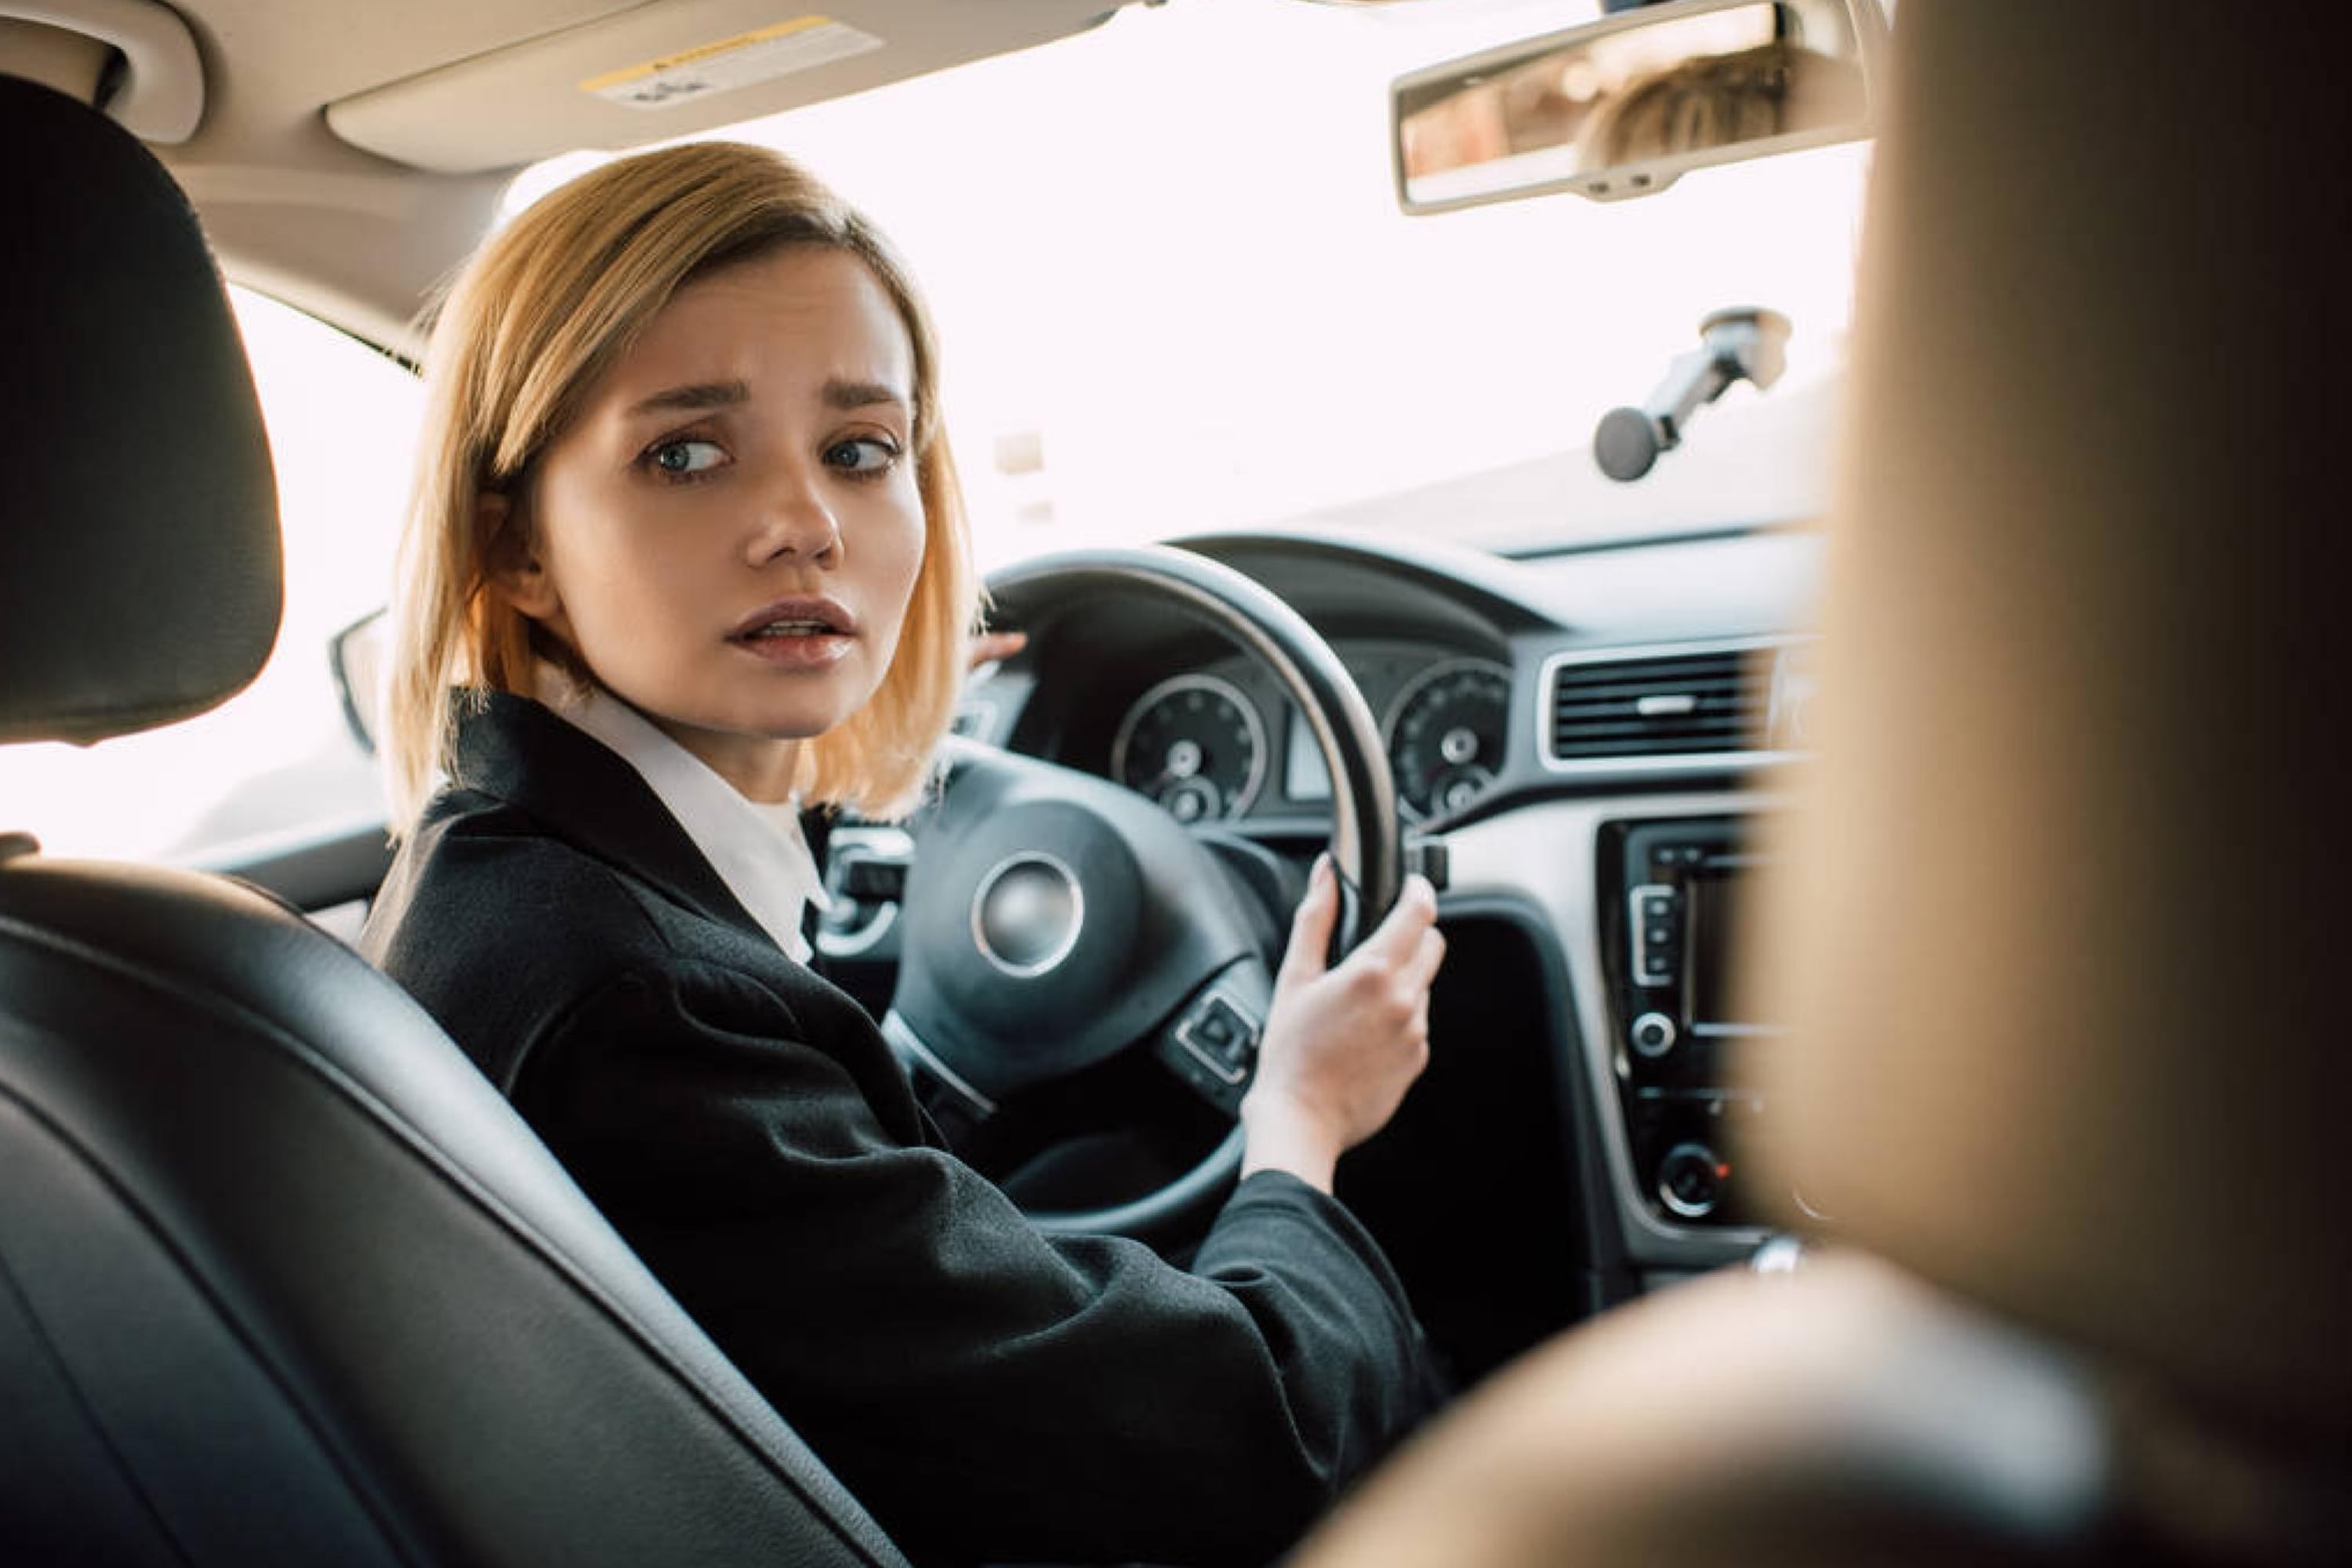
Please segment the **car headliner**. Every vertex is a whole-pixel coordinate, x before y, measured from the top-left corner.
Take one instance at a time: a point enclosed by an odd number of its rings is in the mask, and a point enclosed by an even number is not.
[[[838,0],[823,16],[883,42],[853,57],[651,111],[611,106],[584,93],[574,61],[585,29],[618,69],[717,43],[788,18],[772,6],[739,0],[658,0],[651,5],[579,0],[405,0],[397,6],[317,4],[312,0],[173,0],[202,60],[201,121],[185,142],[156,149],[190,195],[226,271],[392,350],[415,352],[416,308],[480,237],[515,167],[583,144],[616,147],[678,136],[1084,31],[1117,8],[1118,0]],[[58,41],[0,18],[0,70],[14,69]],[[493,161],[475,168],[419,168],[418,146],[428,141],[481,147]],[[0,13],[38,12],[65,22],[121,9],[85,0],[47,0]]]

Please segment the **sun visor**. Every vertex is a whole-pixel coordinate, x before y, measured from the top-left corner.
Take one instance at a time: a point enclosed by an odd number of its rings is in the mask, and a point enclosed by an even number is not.
[[[942,5],[914,0],[854,0],[821,11],[795,9],[776,0],[673,0],[641,6],[477,56],[334,102],[325,111],[332,131],[354,146],[415,167],[453,174],[509,167],[576,148],[618,149],[665,140],[866,89],[1086,30],[1116,9],[1119,0],[992,0],[987,5]]]

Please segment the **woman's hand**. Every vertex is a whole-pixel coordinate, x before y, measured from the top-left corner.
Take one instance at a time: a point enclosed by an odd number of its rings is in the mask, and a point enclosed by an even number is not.
[[[1027,634],[1017,631],[981,631],[972,636],[967,657],[967,670],[977,670],[985,665],[1012,657],[1026,647]]]
[[[1383,1127],[1428,1060],[1429,990],[1446,947],[1435,926],[1436,900],[1431,884],[1419,875],[1408,877],[1394,908],[1375,931],[1333,969],[1324,963],[1339,908],[1337,879],[1327,855],[1317,862],[1307,895],[1297,909],[1262,1044],[1255,1080],[1241,1107],[1245,1140],[1243,1175],[1263,1169],[1282,1169],[1328,1193],[1338,1156]]]

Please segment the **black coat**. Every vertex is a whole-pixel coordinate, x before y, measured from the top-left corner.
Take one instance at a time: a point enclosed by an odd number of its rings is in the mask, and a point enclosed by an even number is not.
[[[1396,1279],[1375,1244],[1341,1205],[1286,1175],[1264,1172],[1240,1185],[1185,1272],[1129,1240],[1041,1235],[996,1188],[942,1148],[874,1024],[853,1000],[777,950],[628,763],[538,703],[502,695],[461,725],[454,785],[437,796],[395,861],[363,936],[364,950],[422,1001],[515,1104],[656,1273],[911,1554],[948,1559],[1259,1562],[1276,1553],[1426,1405],[1420,1340]]]

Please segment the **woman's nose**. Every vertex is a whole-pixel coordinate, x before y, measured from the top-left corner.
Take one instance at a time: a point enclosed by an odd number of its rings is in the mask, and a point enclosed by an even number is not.
[[[782,473],[772,487],[758,528],[751,541],[750,552],[753,564],[762,564],[784,555],[831,565],[840,553],[841,537],[837,518],[816,480],[796,468]]]

